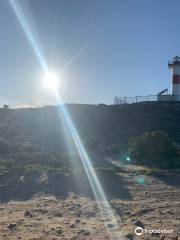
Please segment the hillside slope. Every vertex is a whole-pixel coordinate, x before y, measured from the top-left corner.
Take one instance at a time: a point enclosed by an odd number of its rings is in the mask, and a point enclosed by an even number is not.
[[[113,233],[112,218],[104,219],[99,210],[79,156],[62,114],[60,108],[50,106],[36,109],[0,109],[0,230],[0,239],[4,240],[8,239],[45,240],[95,239],[99,240],[110,239],[109,233]],[[138,104],[115,106],[97,105],[70,105],[66,106],[86,148],[98,177],[117,218],[120,229],[124,239],[130,240],[135,239],[134,229],[138,226],[142,226],[148,229],[173,229],[173,234],[144,234],[141,239],[163,239],[177,240],[179,232],[180,170],[163,170],[153,173],[152,169],[145,169],[139,166],[127,164],[119,161],[119,154],[125,151],[127,143],[130,137],[142,134],[147,131],[162,130],[168,132],[171,139],[179,145],[180,141],[180,103],[144,103]],[[70,191],[75,193],[69,195]]]
[[[125,105],[81,105],[75,104],[67,105],[67,108],[83,140],[86,144],[92,145],[91,140],[99,144],[95,144],[96,147],[101,144],[109,147],[113,145],[113,144],[124,145],[129,137],[141,134],[147,131],[162,130],[166,131],[174,141],[180,143],[180,103],[176,102],[172,103],[144,103]],[[60,150],[66,147],[64,136],[68,134],[62,115],[61,110],[59,112],[58,107],[52,107],[47,107],[32,109],[11,109],[7,111],[0,109],[0,137],[9,141],[24,142],[28,142],[34,144],[39,147],[47,149],[46,147]],[[70,136],[67,140],[70,141]]]

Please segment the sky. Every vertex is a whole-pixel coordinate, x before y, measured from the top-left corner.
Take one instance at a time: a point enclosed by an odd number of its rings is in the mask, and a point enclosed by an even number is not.
[[[48,70],[57,73],[61,73],[60,78],[61,83],[59,90],[65,103],[83,103],[96,104],[101,103],[112,104],[114,96],[129,96],[155,94],[166,88],[171,88],[171,73],[167,65],[173,56],[180,55],[180,21],[179,14],[180,4],[179,0],[154,0],[148,1],[142,0],[31,0],[18,0],[19,4],[27,21],[37,47],[46,63]],[[34,105],[51,100],[42,89],[42,80],[44,76],[42,65],[36,53],[16,15],[9,0],[0,0],[0,70],[1,74],[0,81],[0,104],[9,104],[13,106]]]

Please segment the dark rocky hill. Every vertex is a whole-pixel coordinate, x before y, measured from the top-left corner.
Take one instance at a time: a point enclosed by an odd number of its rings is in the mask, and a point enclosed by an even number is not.
[[[72,104],[66,106],[84,143],[87,143],[87,147],[97,147],[101,145],[109,148],[115,144],[124,147],[129,137],[142,134],[147,131],[161,130],[166,131],[175,142],[180,143],[180,103],[176,102],[172,103],[144,103],[125,105],[84,105]],[[24,141],[24,145],[33,144],[37,147],[56,150],[63,150],[67,147],[65,142],[65,135],[71,142],[71,138],[65,126],[61,111],[59,112],[58,107],[48,106],[47,107],[32,109],[10,109],[8,110],[0,109],[0,138],[5,140],[12,141],[16,144]]]
[[[68,130],[60,107],[47,106],[42,108],[22,109],[0,109],[0,201],[4,201],[12,199],[28,199],[40,190],[57,195],[66,196],[70,190],[79,194],[84,193],[85,195],[92,196],[92,191],[90,188],[88,180],[84,172],[81,161],[77,152],[71,135]],[[168,132],[172,140],[178,144],[180,143],[180,103],[140,103],[142,104],[122,105],[80,105],[76,104],[66,105],[69,113],[80,135],[82,141],[86,148],[91,160],[105,190],[107,195],[111,198],[122,196],[130,198],[125,186],[126,184],[120,176],[115,174],[120,170],[106,159],[120,154],[126,150],[127,144],[130,137],[138,135],[148,131],[161,130]]]

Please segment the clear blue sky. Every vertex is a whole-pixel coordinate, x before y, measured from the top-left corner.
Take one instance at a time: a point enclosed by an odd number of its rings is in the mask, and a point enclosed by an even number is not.
[[[114,96],[155,94],[166,87],[170,88],[170,82],[171,74],[167,67],[167,63],[174,55],[180,55],[180,19],[179,14],[180,4],[180,0],[152,0],[150,1],[142,0],[33,0],[18,0],[30,24],[32,31],[39,40],[49,69],[56,71],[60,70],[69,60],[80,51],[81,55],[67,68],[62,77],[62,81],[61,94],[66,102],[89,103],[98,103],[103,102],[111,105]],[[42,73],[43,71],[41,65],[18,20],[8,0],[0,0],[0,27],[1,31],[0,40],[0,70],[1,72],[0,103],[6,102],[15,105],[25,105],[31,103],[32,99],[41,96],[37,94],[41,84]]]

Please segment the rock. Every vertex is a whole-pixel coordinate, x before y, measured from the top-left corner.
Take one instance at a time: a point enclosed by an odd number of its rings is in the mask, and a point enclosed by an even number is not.
[[[109,224],[108,222],[107,227],[112,228],[114,227],[114,224],[110,223]]]
[[[132,214],[131,213],[131,211],[125,211],[124,213],[128,215]]]
[[[87,211],[82,214],[89,218],[91,217],[95,217],[96,215],[97,214],[93,211]]]
[[[16,228],[17,224],[15,223],[10,223],[8,226],[9,229],[13,229]]]
[[[81,211],[77,211],[76,213],[76,217],[80,217],[82,213]]]
[[[132,234],[127,234],[125,237],[125,239],[129,240],[133,240],[134,238]]]
[[[139,214],[146,214],[154,210],[154,208],[144,208],[146,209],[142,209],[142,210],[137,213]]]
[[[134,223],[136,226],[144,228],[144,224],[139,220],[136,220]]]
[[[76,220],[75,218],[75,223],[77,223],[77,224],[81,222],[81,221],[78,217]]]
[[[75,224],[70,224],[70,228],[75,228]]]
[[[72,211],[76,209],[76,207],[74,206],[70,206],[68,209],[68,211]]]
[[[78,240],[77,237],[78,236],[74,236],[69,239],[71,240]]]
[[[38,209],[34,209],[35,212],[38,212],[44,214],[48,212],[48,211],[49,210],[40,208]]]
[[[160,233],[156,233],[154,232],[150,234],[154,237],[159,237],[160,235]]]
[[[165,235],[161,237],[160,240],[164,240],[166,236]]]
[[[26,210],[24,214],[24,217],[31,217],[29,218],[33,217],[33,214],[28,210]]]
[[[58,232],[56,233],[60,235],[64,232],[63,231],[62,229],[59,229],[55,232]]]
[[[25,224],[24,226],[30,228],[34,226],[31,224]]]
[[[110,240],[110,236],[106,235],[105,238],[106,240]]]
[[[63,215],[59,212],[55,212],[54,215],[56,217],[63,217]]]
[[[175,213],[169,210],[165,213],[167,213],[171,215],[175,215]]]
[[[83,235],[86,236],[90,236],[90,232],[89,231],[84,229],[80,229],[78,232],[78,233]]]

